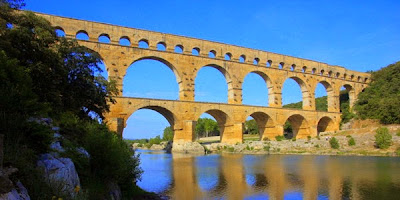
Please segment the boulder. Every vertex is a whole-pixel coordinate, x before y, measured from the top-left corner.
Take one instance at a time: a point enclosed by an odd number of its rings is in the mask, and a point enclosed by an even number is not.
[[[195,154],[205,154],[205,150],[203,146],[200,143],[196,142],[186,142],[184,143],[173,143],[172,146],[172,152],[186,153]]]
[[[73,197],[75,196],[75,188],[80,186],[80,181],[76,170],[74,164],[70,158],[59,158],[53,154],[42,154],[39,159],[37,163],[38,167],[42,169],[44,173],[45,178],[49,185],[55,186],[60,188],[60,191]]]
[[[18,181],[14,184],[9,178],[9,175],[19,170],[11,167],[9,168],[0,169],[0,200],[30,200],[30,197],[26,189],[22,184],[22,183]]]
[[[164,146],[160,144],[153,144],[150,148],[150,150],[164,150],[165,146]]]
[[[0,194],[0,200],[30,200],[30,197],[27,190],[22,184],[22,183],[18,181],[16,184],[16,187],[14,188],[9,192],[4,194]]]

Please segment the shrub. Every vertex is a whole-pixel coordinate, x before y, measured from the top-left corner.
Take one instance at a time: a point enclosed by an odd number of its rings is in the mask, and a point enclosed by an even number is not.
[[[226,149],[230,152],[234,152],[234,147],[229,147]]]
[[[268,145],[267,145],[263,147],[264,151],[265,151],[269,152],[271,147]]]
[[[339,149],[340,145],[339,147],[339,143],[338,140],[334,137],[332,137],[329,141],[331,148],[335,149]]]
[[[296,138],[292,138],[292,141],[296,141]]]
[[[114,133],[108,130],[108,129],[105,125],[94,122],[87,124],[87,134],[84,140],[84,147],[90,155],[89,167],[85,169],[88,177],[81,177],[83,187],[88,189],[90,197],[94,199],[101,199],[107,195],[108,187],[107,183],[114,182],[120,186],[124,197],[131,197],[136,182],[140,177],[142,172],[139,166],[139,156],[134,154],[125,142]]]
[[[381,127],[376,130],[375,141],[376,144],[378,148],[382,149],[386,149],[391,145],[392,141],[392,137],[389,132],[389,130],[385,127]]]
[[[265,141],[269,141],[269,138],[265,137],[261,140]],[[400,132],[400,131],[399,130],[399,132]]]
[[[317,144],[313,147],[320,148],[319,144]]]
[[[307,139],[310,140],[311,140],[311,136],[307,136]]]
[[[395,153],[396,153],[397,156],[400,156],[400,147],[398,147]]]
[[[396,134],[398,136],[400,136],[400,129],[399,129]]]
[[[246,150],[250,150],[250,148],[248,144],[246,147]]]
[[[348,145],[350,146],[354,146],[356,144],[354,138],[352,137],[350,137],[348,141]]]
[[[276,141],[281,141],[285,139],[286,138],[282,135],[278,135],[280,136],[275,136]]]

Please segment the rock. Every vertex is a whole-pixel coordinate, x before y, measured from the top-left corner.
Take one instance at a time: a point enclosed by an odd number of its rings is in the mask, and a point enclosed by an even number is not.
[[[87,150],[82,147],[80,147],[75,150],[83,156],[83,157],[90,158],[90,154],[86,151]]]
[[[60,142],[58,141],[56,142],[52,142],[50,146],[51,149],[57,152],[65,152],[65,149],[62,147]]]
[[[14,183],[9,179],[9,175],[19,170],[11,167],[9,168],[0,169],[0,200],[30,200],[30,197],[26,189],[22,184],[22,183],[18,181],[14,187]]]
[[[30,200],[30,197],[27,190],[26,189],[22,184],[22,183],[18,181],[16,184],[16,188],[12,189],[10,192],[3,194],[0,195],[0,200]]]
[[[122,199],[122,195],[120,187],[119,188],[118,184],[111,182],[113,183],[108,184],[108,188],[110,197],[111,200],[118,200]]]
[[[165,146],[164,146],[160,144],[153,144],[150,148],[150,150],[164,150]]]
[[[75,196],[75,188],[80,186],[80,181],[76,170],[74,164],[70,158],[59,158],[53,155],[48,153],[49,154],[43,154],[41,155],[37,164],[39,168],[43,169],[45,178],[49,185],[55,186],[60,188],[62,192],[69,195],[73,197]]]
[[[205,150],[204,148],[200,143],[196,142],[187,142],[185,143],[173,143],[172,146],[172,152],[190,153],[197,154],[205,154]]]

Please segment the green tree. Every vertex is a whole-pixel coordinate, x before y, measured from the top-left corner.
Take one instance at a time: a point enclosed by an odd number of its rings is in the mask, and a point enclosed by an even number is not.
[[[358,116],[362,119],[370,118],[371,119],[378,119],[382,123],[387,124],[400,123],[400,66],[400,62],[397,62],[372,73],[371,80],[369,87],[365,88],[363,92],[358,95],[358,99],[354,107],[355,110]]]
[[[197,136],[200,137],[207,137],[211,134],[209,133],[213,133],[213,135],[218,134],[219,134],[218,125],[216,121],[208,118],[199,118],[199,119],[196,124],[195,131]]]
[[[163,140],[168,141],[173,141],[174,134],[172,128],[169,126],[165,128],[163,132]]]
[[[259,131],[257,122],[253,119],[249,120],[248,119],[245,123],[245,133],[250,134],[259,134]]]
[[[4,162],[19,169],[15,175],[27,188],[32,199],[51,199],[54,194],[44,182],[43,177],[36,168],[36,163],[39,155],[48,151],[53,132],[49,126],[34,122],[44,117],[50,117],[54,120],[53,124],[61,126],[60,133],[65,136],[66,148],[68,143],[85,147],[91,155],[90,161],[86,162],[90,167],[77,169],[83,183],[91,182],[103,186],[111,180],[119,184],[124,194],[132,190],[132,185],[140,175],[137,159],[121,139],[107,129],[104,124],[100,124],[91,118],[90,113],[103,118],[103,114],[108,111],[109,102],[113,102],[112,96],[116,95],[115,85],[96,75],[101,70],[98,66],[100,59],[99,55],[91,50],[81,46],[76,41],[57,37],[54,29],[49,22],[31,12],[17,11],[24,3],[19,0],[0,0],[0,134],[4,135]],[[77,161],[75,166],[80,166],[86,163]],[[91,174],[85,176],[85,171]],[[94,124],[91,129],[90,124]]]
[[[392,141],[392,137],[389,131],[386,127],[381,127],[376,130],[375,141],[378,148],[382,149],[386,149],[391,145]]]
[[[338,140],[334,137],[332,137],[329,141],[331,148],[335,149],[339,149],[340,146]]]

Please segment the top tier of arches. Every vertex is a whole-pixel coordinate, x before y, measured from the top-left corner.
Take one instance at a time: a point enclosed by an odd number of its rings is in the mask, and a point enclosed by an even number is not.
[[[274,53],[215,42],[181,36],[118,26],[55,16],[45,14],[35,13],[49,20],[54,27],[60,32],[64,32],[66,37],[97,42],[140,48],[147,48],[153,50],[204,57],[215,59],[224,60],[228,62],[235,62],[243,64],[252,65],[255,67],[263,67],[309,74],[362,83],[368,83],[371,76],[367,73],[352,71],[339,66],[334,66],[319,62]]]

